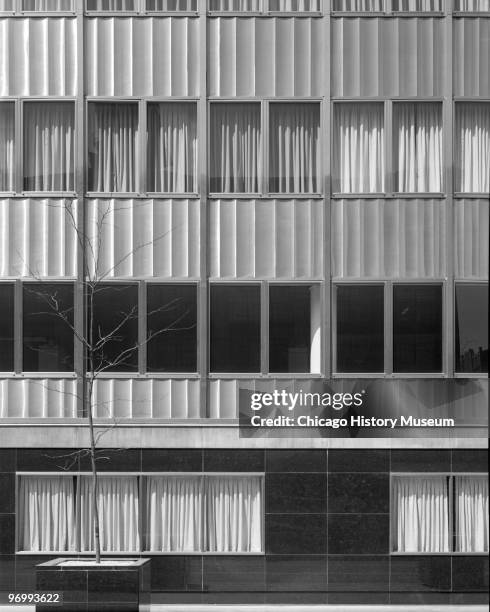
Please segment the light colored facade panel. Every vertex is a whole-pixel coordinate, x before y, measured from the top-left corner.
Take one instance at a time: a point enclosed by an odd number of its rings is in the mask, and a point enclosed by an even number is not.
[[[455,211],[454,238],[455,278],[471,278],[488,279],[489,273],[489,262],[488,258],[489,248],[489,200],[482,200],[463,199],[454,201]]]
[[[93,255],[89,255],[89,264],[93,273],[97,263],[100,274],[108,278],[149,277],[178,278],[199,277],[200,243],[200,218],[199,201],[182,199],[176,200],[147,200],[131,199],[125,200],[93,199],[86,201],[87,211],[87,231],[90,242],[93,246]]]
[[[87,19],[85,23],[85,82],[86,94],[92,96],[199,96],[199,41],[198,18],[134,18],[108,17]]]
[[[210,216],[210,238],[209,242],[210,256],[210,277],[217,278],[317,278],[322,275],[322,248],[323,202],[319,200],[270,200],[266,201],[222,200],[214,200],[209,202]]]
[[[490,97],[490,18],[455,18],[453,22],[453,87],[455,96],[473,96]]]
[[[76,383],[75,379],[15,379],[11,378],[0,380],[0,418],[75,418],[77,414]]]
[[[13,19],[0,19],[0,96],[74,96],[77,92],[77,37],[76,20],[72,18],[46,18],[39,19],[35,18]]]
[[[374,200],[341,200],[332,202],[332,236],[333,276],[340,278],[357,277],[440,278],[446,275],[445,254],[445,232],[446,202],[442,200]]]
[[[1,199],[0,204],[0,277],[74,277],[76,273],[77,250],[78,244],[76,231],[77,201],[58,199]]]

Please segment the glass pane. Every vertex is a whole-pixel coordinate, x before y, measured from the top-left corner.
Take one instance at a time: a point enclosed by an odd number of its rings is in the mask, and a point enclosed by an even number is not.
[[[87,0],[87,10],[100,11],[132,11],[136,10],[136,0]]]
[[[384,368],[384,286],[367,286],[339,285],[337,289],[337,372],[382,372]]]
[[[259,170],[261,162],[260,109],[260,103],[217,103],[211,105],[210,164],[210,191],[218,193],[234,193],[238,192],[253,193],[259,191]]]
[[[13,354],[14,350],[14,284],[1,284],[0,285],[0,370],[5,372],[14,370],[14,358]]]
[[[489,499],[488,482],[488,475],[481,476],[470,475],[466,476],[455,476],[454,481],[456,540],[455,552],[476,553],[489,553],[489,540],[488,517],[489,513],[488,504]]]
[[[406,12],[443,12],[443,4],[442,0],[393,0],[393,4],[392,7],[393,11]]]
[[[333,0],[333,11],[358,12],[378,12],[383,11],[383,0]]]
[[[333,156],[334,168],[334,191],[341,193],[378,193],[384,191],[385,162],[384,145],[384,107],[382,103],[349,103],[334,105],[334,152]]]
[[[234,286],[212,285],[210,293],[210,369],[214,372],[260,372],[260,287],[255,285],[245,286]]]
[[[137,144],[138,132],[138,105],[134,103],[88,103],[88,190],[95,192],[136,192],[136,187]]]
[[[14,103],[8,102],[0,103],[0,191],[14,191],[14,149],[15,127],[15,108]]]
[[[485,12],[490,11],[490,0],[455,0],[455,10],[459,11],[480,12]]]
[[[64,11],[73,11],[73,5],[72,0],[22,0],[22,10],[27,11],[43,11],[47,12]]]
[[[407,103],[394,103],[394,166],[396,177],[395,184],[397,192],[442,192],[442,105],[438,103]]]
[[[149,340],[147,344],[147,367],[149,371],[166,372],[195,372],[197,368],[197,289],[195,285],[149,285],[147,289],[147,332]]]
[[[440,372],[442,368],[442,290],[441,286],[429,285],[399,285],[394,287],[393,300],[393,342],[394,362],[393,366],[395,372]]]
[[[170,12],[175,11],[198,11],[197,0],[146,0],[146,11],[166,11]]]
[[[148,108],[148,192],[197,192],[197,145],[196,122],[196,105],[192,103],[149,103]]]
[[[318,104],[272,103],[270,107],[270,191],[281,193],[312,193],[320,191],[319,180],[321,175],[320,154],[320,110]]]
[[[128,285],[110,284],[97,286],[93,295],[93,308],[94,312],[92,329],[93,337],[91,344],[94,349],[94,367],[96,371],[137,371],[138,367],[138,289],[137,285]],[[87,338],[90,344],[90,323],[91,301],[90,292],[87,297],[88,303]],[[90,362],[87,369],[91,370]]]
[[[456,371],[461,372],[488,372],[488,285],[473,285],[461,284],[456,286],[455,321],[455,341]]]
[[[72,329],[74,319],[73,314],[73,285],[66,283],[26,283],[23,288],[23,371],[40,372],[74,371],[74,333]]]
[[[217,11],[231,11],[229,12],[238,11],[260,11],[261,7],[261,0],[208,0],[208,10]]]
[[[13,11],[14,9],[14,0],[0,0],[0,12],[5,11]]]
[[[74,104],[70,102],[29,102],[24,104],[24,191],[74,191]]]
[[[269,9],[272,11],[305,12],[319,12],[321,9],[321,0],[269,0]]]
[[[455,190],[461,192],[485,193],[490,191],[490,102],[474,102],[470,103],[456,103],[455,166]]]
[[[311,326],[310,299],[310,287],[306,286],[287,287],[283,286],[271,286],[269,293],[270,298],[269,311],[269,372],[310,372]]]

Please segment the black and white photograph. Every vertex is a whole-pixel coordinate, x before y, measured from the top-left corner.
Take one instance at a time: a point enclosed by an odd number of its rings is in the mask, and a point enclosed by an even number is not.
[[[490,0],[0,0],[0,612],[487,612],[489,600],[488,413],[488,310],[490,170]]]

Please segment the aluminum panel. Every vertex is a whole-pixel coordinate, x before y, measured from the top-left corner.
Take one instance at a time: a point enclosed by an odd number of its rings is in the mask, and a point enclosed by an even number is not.
[[[76,394],[76,381],[72,379],[6,379],[0,380],[0,418],[73,418],[77,417]]]
[[[489,199],[461,199],[454,202],[455,215],[454,230],[454,272],[456,278],[469,278],[488,279],[489,273],[489,263],[488,259],[489,247]]]
[[[453,87],[455,96],[475,96],[490,97],[490,63],[488,59],[490,55],[490,19],[480,18],[453,18]]]

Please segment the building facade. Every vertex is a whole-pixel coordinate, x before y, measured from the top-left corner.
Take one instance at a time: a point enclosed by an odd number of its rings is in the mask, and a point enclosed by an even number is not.
[[[488,266],[490,167],[490,3],[486,0],[75,0],[0,0],[0,592],[35,588],[35,564],[58,556],[91,554],[89,464],[83,451],[89,440],[84,399],[95,366],[93,413],[102,436],[99,461],[104,550],[109,554],[151,557],[152,603],[443,603],[477,604],[488,600],[488,484],[487,480],[488,370]],[[366,393],[364,406],[332,412],[338,417],[453,419],[444,426],[306,428],[306,432],[243,428],[252,395],[277,391]],[[90,317],[95,323],[97,349],[90,368],[84,334]]]

